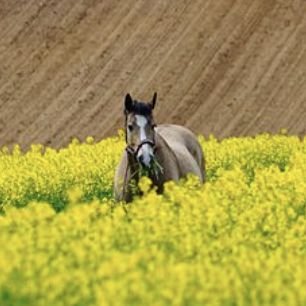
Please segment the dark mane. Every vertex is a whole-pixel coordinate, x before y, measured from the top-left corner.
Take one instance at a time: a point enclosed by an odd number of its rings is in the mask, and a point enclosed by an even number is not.
[[[149,116],[153,115],[152,114],[152,109],[151,105],[143,102],[139,102],[135,100],[134,99],[133,108],[133,112],[138,115]]]

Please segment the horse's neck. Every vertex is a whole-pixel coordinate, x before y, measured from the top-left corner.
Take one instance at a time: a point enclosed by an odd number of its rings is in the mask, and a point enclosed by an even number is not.
[[[164,174],[163,177],[163,181],[165,181],[171,179],[178,179],[180,170],[179,169],[179,164],[176,156],[172,149],[170,147],[166,140],[157,131],[156,133],[156,155],[157,159],[161,164],[161,168],[162,166]]]
[[[156,151],[156,156],[162,160],[172,159],[175,158],[175,155],[165,139],[163,138],[165,137],[161,136],[157,131],[155,137],[156,146],[157,150]]]

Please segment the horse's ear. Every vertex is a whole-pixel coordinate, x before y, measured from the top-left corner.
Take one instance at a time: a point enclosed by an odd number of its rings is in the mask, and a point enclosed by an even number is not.
[[[153,96],[153,98],[151,103],[152,111],[154,108],[156,103],[157,97],[157,93],[155,92]]]
[[[125,98],[125,112],[132,112],[133,108],[133,100],[130,94],[128,93]]]

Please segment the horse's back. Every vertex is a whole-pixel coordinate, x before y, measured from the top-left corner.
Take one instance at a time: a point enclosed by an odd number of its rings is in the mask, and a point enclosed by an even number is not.
[[[193,173],[200,177],[202,182],[205,180],[205,165],[203,153],[201,146],[196,137],[190,130],[182,126],[169,124],[165,124],[163,125],[158,125],[157,129],[157,133],[165,140],[176,156],[182,170],[183,174]]]
[[[202,154],[201,146],[200,145],[196,137],[193,132],[192,132],[188,129],[182,126],[169,124],[165,124],[163,125],[158,125],[157,130],[157,131],[166,141],[170,147],[175,149],[177,148],[182,149],[180,148],[185,148],[191,153],[189,154],[195,155]]]

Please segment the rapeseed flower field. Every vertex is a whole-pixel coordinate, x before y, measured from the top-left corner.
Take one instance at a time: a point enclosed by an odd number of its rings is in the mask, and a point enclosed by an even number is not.
[[[306,305],[306,140],[293,136],[263,134],[255,137],[231,138],[219,141],[213,137],[200,139],[206,158],[207,182],[201,187],[193,176],[177,184],[169,181],[163,195],[157,195],[154,190],[150,190],[148,180],[144,177],[139,184],[145,196],[134,200],[132,204],[114,203],[112,193],[114,170],[124,147],[123,135],[98,142],[89,137],[84,144],[74,140],[68,147],[57,151],[37,145],[24,154],[17,145],[12,152],[3,147],[0,153],[0,306],[33,305],[37,306],[134,305],[158,306],[167,305],[226,305],[231,306]]]

